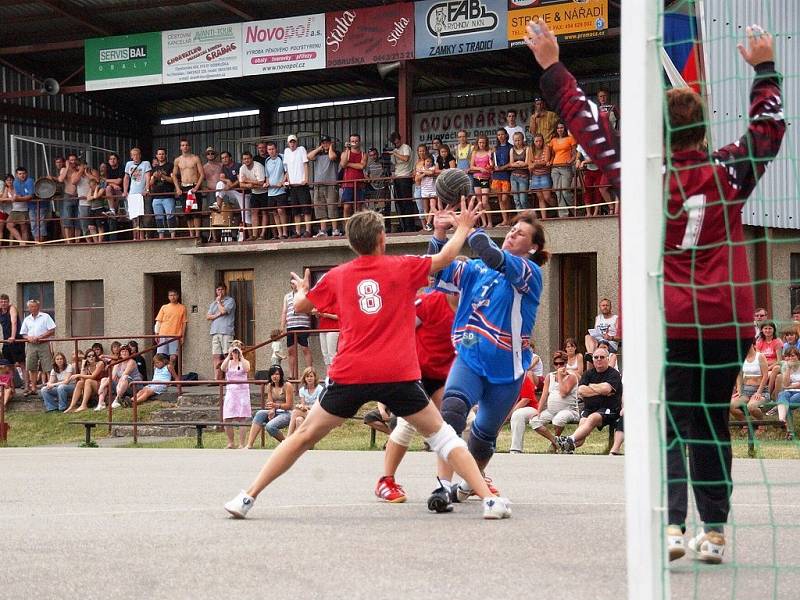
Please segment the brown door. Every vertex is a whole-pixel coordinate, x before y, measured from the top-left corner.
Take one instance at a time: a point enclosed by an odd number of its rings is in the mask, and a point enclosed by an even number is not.
[[[241,341],[247,347],[255,345],[254,282],[254,270],[240,270],[223,272],[223,279],[227,287],[229,295],[233,298],[236,304],[235,327],[235,338]],[[256,352],[247,352],[244,357],[250,362],[252,374],[256,372]]]
[[[171,290],[176,290],[180,295],[181,291],[181,272],[172,272],[170,273],[156,273],[149,275],[152,279],[152,303],[150,327],[150,331],[152,331],[152,326],[161,307],[169,302],[167,293]]]
[[[560,304],[561,308],[560,321],[560,346],[566,338],[574,338],[580,350],[585,351],[583,340],[587,331],[593,324],[597,309],[597,279],[596,254],[569,254],[559,255],[560,269]]]

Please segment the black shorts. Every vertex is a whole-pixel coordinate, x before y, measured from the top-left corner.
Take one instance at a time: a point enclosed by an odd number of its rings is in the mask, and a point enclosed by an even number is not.
[[[250,193],[250,209],[264,209],[269,207],[270,198],[267,193],[254,194]]]
[[[192,208],[187,214],[199,213],[202,212],[203,202],[203,195],[199,192],[195,192],[196,202],[198,208],[196,209]],[[181,206],[185,213],[185,210],[188,191],[195,187],[192,185],[185,186],[181,186],[182,194],[180,197]],[[176,199],[176,209],[178,204]]]
[[[3,343],[2,356],[8,361],[13,364],[21,363],[25,363],[25,343]]]
[[[293,207],[295,213],[312,213],[312,202],[309,187],[305,185],[303,186],[289,186],[288,201],[289,205]]]
[[[598,408],[584,409],[581,413],[581,418],[586,418],[593,414],[600,414],[602,417],[602,423],[596,428],[600,432],[604,427],[609,426],[613,427],[620,418],[619,412],[614,412],[610,409],[603,407],[596,407]]]
[[[428,378],[422,377],[421,381],[423,388],[428,396],[432,396],[436,391],[444,387],[446,383],[446,380]]]
[[[490,189],[491,187],[491,180],[489,179],[480,179],[476,178],[474,179],[475,185],[475,187],[482,189]]]
[[[289,329],[287,332],[286,342],[288,347],[292,347],[297,343],[301,346],[308,347],[309,333],[307,333],[305,329],[294,329],[296,330]]]
[[[267,199],[266,207],[271,209],[278,208],[285,208],[288,204],[288,197],[286,193],[281,193],[281,194],[270,196]]]
[[[363,384],[337,384],[331,381],[322,395],[319,401],[323,409],[332,414],[341,418],[352,418],[364,404],[371,401],[378,401],[387,406],[394,416],[405,417],[415,414],[425,408],[430,401],[419,381],[394,382]]]
[[[619,418],[614,425],[614,430],[618,432],[624,432],[624,417],[619,417]]]

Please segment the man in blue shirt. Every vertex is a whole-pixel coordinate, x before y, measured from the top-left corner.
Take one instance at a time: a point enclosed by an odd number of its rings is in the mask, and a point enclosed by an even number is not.
[[[510,154],[513,147],[508,141],[508,133],[504,127],[500,127],[497,131],[496,136],[497,140],[493,154],[494,169],[492,173],[491,189],[492,193],[496,195],[501,211],[502,219],[498,226],[510,226],[509,217],[509,212],[512,207],[509,192],[511,191],[510,172]]]
[[[22,166],[18,166],[16,172],[16,177],[14,182],[15,202],[28,202],[28,216],[33,239],[40,242],[44,237],[43,233],[47,225],[41,221],[44,217],[43,210],[38,209],[39,203],[34,197],[34,181],[28,175],[27,169]]]

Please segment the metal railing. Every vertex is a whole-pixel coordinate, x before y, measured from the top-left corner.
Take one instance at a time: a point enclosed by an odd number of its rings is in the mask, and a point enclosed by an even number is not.
[[[208,203],[210,209],[190,212],[176,211],[169,213],[143,212],[131,226],[117,227],[132,221],[126,213],[95,215],[90,214],[76,217],[42,216],[51,214],[67,199],[74,202],[87,198],[75,196],[30,200],[43,208],[31,209],[37,214],[34,222],[27,218],[13,221],[9,219],[6,226],[25,228],[35,223],[38,231],[47,233],[49,223],[57,223],[62,235],[53,239],[27,240],[7,239],[9,243],[18,246],[86,241],[107,243],[111,241],[141,241],[157,239],[146,235],[185,232],[192,238],[192,232],[217,232],[221,229],[237,227],[245,230],[316,225],[323,221],[347,221],[341,217],[295,222],[278,223],[275,218],[279,210],[299,211],[307,215],[313,215],[317,206],[339,208],[344,205],[340,199],[334,202],[293,204],[285,207],[244,207],[244,194],[250,194],[251,188],[234,187],[226,190],[204,189],[197,193],[215,199],[217,193],[235,192],[241,205],[222,210],[231,217],[231,224],[187,226],[183,223],[187,218],[208,220],[221,212],[211,210],[212,201]],[[426,215],[409,208],[419,200],[429,200],[433,196],[415,197],[397,197],[395,183],[398,179],[407,180],[414,177],[381,177],[307,183],[309,190],[317,186],[341,186],[346,183],[355,186],[353,212],[365,207],[380,208],[387,218],[401,221],[407,219],[418,220]],[[584,186],[581,169],[576,169],[570,187],[514,191],[490,191],[486,195],[490,201],[498,201],[502,198],[510,199],[515,195],[524,194],[531,209],[560,218],[559,211],[569,210],[572,216],[578,216],[578,211],[594,207],[614,207],[618,202],[600,202],[595,205],[578,204],[578,197],[588,189],[609,188],[607,184]],[[537,191],[550,193],[555,196],[563,192],[572,195],[570,206],[555,206],[540,208],[534,203]],[[270,215],[270,225],[254,226],[247,223],[246,212],[251,217],[265,212]],[[182,196],[174,192],[150,193],[142,195],[147,199]],[[114,240],[121,235],[134,237],[140,234],[146,236],[139,240]],[[507,209],[491,210],[489,214],[518,212],[513,206]],[[65,228],[79,230],[81,234],[68,237],[63,236]],[[0,203],[0,210],[14,200],[6,199]],[[279,186],[288,192],[295,185]],[[125,196],[111,195],[118,201],[124,200]],[[395,203],[396,212],[391,213],[391,203]]]

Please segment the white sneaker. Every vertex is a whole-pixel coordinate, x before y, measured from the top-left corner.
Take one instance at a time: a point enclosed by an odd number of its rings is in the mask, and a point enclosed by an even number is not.
[[[332,232],[332,236],[342,236],[342,232],[340,230],[336,229],[335,228]]]
[[[96,412],[104,410],[107,408],[105,404],[100,402],[94,410]]]
[[[315,239],[316,238],[328,237],[328,234],[324,231],[320,230],[317,234],[314,235]]]
[[[704,532],[702,531],[693,538],[689,540],[688,545],[689,549],[694,553],[696,559],[711,564],[718,564],[722,562],[725,546],[725,540],[724,535],[718,532]]]
[[[122,406],[120,402],[116,399],[115,399],[111,405],[112,408],[121,408]]]
[[[224,505],[225,510],[232,515],[233,518],[240,519],[244,519],[256,500],[252,496],[247,495],[245,491],[240,491],[240,493],[233,499],[228,502]]]
[[[511,517],[511,503],[508,499],[500,497],[492,496],[483,499],[483,519],[497,520]]]
[[[675,525],[668,525],[666,531],[666,538],[669,560],[672,561],[680,558],[684,556],[686,551],[684,536],[679,526]]]

